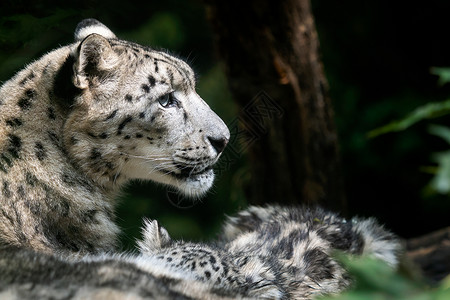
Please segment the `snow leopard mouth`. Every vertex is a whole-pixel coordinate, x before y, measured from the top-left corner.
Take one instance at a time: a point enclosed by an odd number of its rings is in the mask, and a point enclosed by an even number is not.
[[[165,183],[176,188],[185,195],[193,198],[197,198],[203,195],[212,187],[215,176],[212,166],[214,165],[206,164],[191,165],[187,164],[181,164],[177,161],[170,169],[160,170],[164,173],[166,180],[162,183]]]
[[[204,176],[208,176],[213,175],[213,170],[211,166],[200,168],[197,166],[191,166],[181,165],[177,164],[176,167],[178,172],[166,170],[164,172],[179,180],[187,180],[189,179],[194,180],[197,178]]]

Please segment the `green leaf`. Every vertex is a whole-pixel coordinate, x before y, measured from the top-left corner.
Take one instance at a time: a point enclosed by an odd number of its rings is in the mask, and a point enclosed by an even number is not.
[[[443,139],[448,143],[450,144],[450,128],[445,126],[437,125],[430,125],[429,128],[429,132],[432,134],[442,138]]]
[[[422,282],[418,280],[400,273],[383,262],[374,258],[366,257],[353,257],[338,253],[336,257],[348,271],[354,280],[352,287],[348,290],[340,294],[320,297],[317,299],[326,300],[370,299],[377,300],[386,300],[391,299],[412,300],[445,299],[448,294],[448,290],[444,284],[440,288],[432,289]]]
[[[433,190],[441,194],[450,194],[450,151],[445,152],[437,153],[433,154],[432,159],[437,162],[438,165],[436,174],[435,175],[430,182],[430,185]]]
[[[432,69],[431,67],[431,73],[435,75],[439,76],[438,83],[439,85],[443,85],[450,82],[450,68],[433,67]]]
[[[450,151],[443,151],[445,152],[434,153],[431,157],[433,161],[437,163],[436,171],[433,177],[430,182],[429,187],[434,191],[441,194],[450,194]],[[443,139],[450,144],[450,128],[445,126],[435,125],[429,125],[429,131],[430,133],[439,137]]]
[[[369,132],[367,135],[370,139],[378,136],[384,134],[391,132],[396,132],[404,130],[408,128],[418,122],[427,119],[431,119],[439,117],[450,114],[450,100],[439,102],[432,102],[415,109],[415,110],[404,118],[400,120],[392,122],[384,126],[375,129]]]

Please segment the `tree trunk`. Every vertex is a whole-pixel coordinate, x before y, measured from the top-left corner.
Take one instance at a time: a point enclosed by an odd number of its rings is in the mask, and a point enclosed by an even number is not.
[[[243,146],[247,148],[250,159],[252,179],[248,200],[253,204],[274,203],[295,203],[316,204],[340,210],[345,209],[344,194],[338,149],[338,145],[331,104],[327,92],[327,85],[319,55],[319,44],[309,0],[259,1],[255,0],[241,1],[233,0],[229,1],[207,0],[207,14],[215,32],[216,44],[220,57],[224,62],[231,92],[241,109],[238,121],[240,129],[233,128],[237,124],[229,124],[232,134],[239,135],[246,134]]]

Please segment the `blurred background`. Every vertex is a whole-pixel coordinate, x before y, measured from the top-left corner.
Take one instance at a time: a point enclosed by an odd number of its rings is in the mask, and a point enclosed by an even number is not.
[[[375,216],[403,238],[413,237],[450,225],[450,201],[449,197],[450,171],[449,139],[445,130],[450,124],[448,111],[441,110],[432,115],[433,119],[418,122],[404,130],[369,138],[368,133],[395,120],[402,119],[417,108],[432,102],[442,103],[450,97],[450,84],[439,84],[439,77],[431,72],[432,67],[450,67],[450,52],[448,16],[450,9],[450,1],[430,0],[420,6],[384,0],[356,1],[311,0],[321,46],[321,54],[330,89],[339,136],[347,198],[350,215]],[[92,0],[40,1],[2,0],[0,4],[0,82],[4,82],[30,61],[55,48],[73,41],[73,30],[82,18],[96,18],[105,24],[121,38],[157,48],[164,48],[188,61],[198,74],[198,92],[229,125],[236,119],[237,110],[230,95],[222,66],[215,53],[211,28],[206,19],[204,5],[201,1],[177,1],[173,0],[136,2],[112,0],[105,2]],[[215,187],[205,198],[193,203],[160,186],[149,183],[132,182],[124,191],[119,206],[118,221],[123,230],[123,248],[130,249],[138,237],[142,217],[157,219],[176,238],[203,240],[214,238],[225,218],[225,214],[232,214],[247,205],[243,191],[251,176],[247,166],[244,152],[234,162],[220,165]],[[433,129],[435,124],[441,125],[439,135]]]

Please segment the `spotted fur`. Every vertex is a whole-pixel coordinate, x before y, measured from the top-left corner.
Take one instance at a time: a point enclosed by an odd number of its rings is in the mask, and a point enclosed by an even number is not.
[[[381,260],[393,267],[397,266],[402,246],[396,236],[386,230],[373,219],[366,219],[354,218],[349,221],[333,213],[318,208],[282,207],[276,205],[265,207],[251,207],[228,220],[221,235],[222,246],[229,252],[255,256],[271,265],[271,269],[280,276],[278,282],[282,284],[283,288],[289,299],[309,299],[320,294],[336,293],[348,287],[351,282],[345,271],[335,259],[333,255],[336,250],[352,255],[372,256]]]
[[[286,295],[282,289],[277,271],[265,259],[261,259],[256,255],[247,253],[243,254],[232,251],[218,244],[196,243],[172,240],[165,229],[155,221],[150,222],[146,221],[144,227],[143,240],[137,243],[142,254],[158,260],[158,266],[165,270],[169,269],[188,273],[198,281],[212,286],[214,292],[226,294],[230,291],[238,291],[238,296],[262,299],[284,299]]]
[[[398,239],[372,219],[354,219],[349,222],[335,214],[321,210],[302,207],[288,207],[270,206],[266,207],[251,207],[228,220],[219,241],[211,243],[197,243],[172,240],[166,230],[155,221],[144,222],[143,238],[138,244],[140,255],[114,255],[87,256],[78,259],[38,254],[25,249],[6,247],[1,248],[0,265],[0,296],[12,299],[76,299],[117,297],[113,299],[311,299],[320,295],[337,293],[351,286],[351,279],[333,256],[334,251],[339,250],[350,255],[364,255],[377,257],[394,267],[397,265],[400,246]]]
[[[381,226],[373,219],[362,219],[354,218],[350,222],[336,215],[318,208],[313,209],[304,207],[281,207],[276,205],[265,207],[251,207],[228,220],[224,227],[220,241],[214,244],[202,244],[171,240],[166,230],[158,225],[157,221],[145,222],[143,238],[138,244],[142,254],[157,258],[163,267],[189,272],[200,282],[214,283],[216,289],[226,289],[239,290],[242,296],[261,299],[310,299],[319,295],[337,293],[347,288],[351,283],[351,279],[334,257],[335,251],[341,251],[350,255],[359,255],[376,257],[393,267],[397,266],[401,247],[397,238]]]
[[[122,185],[131,179],[145,179],[173,186],[188,195],[196,197],[204,193],[211,187],[214,177],[212,167],[228,142],[229,132],[222,121],[195,92],[195,78],[192,70],[185,62],[166,53],[118,39],[107,27],[95,20],[89,19],[81,22],[75,29],[75,43],[54,50],[28,66],[0,88],[0,298],[15,299],[309,299],[315,295],[339,292],[350,284],[344,269],[330,255],[336,249],[355,255],[368,254],[373,255],[395,266],[399,247],[396,239],[373,220],[357,220],[348,222],[331,213],[303,208],[252,207],[229,220],[218,241],[211,243],[196,243],[172,240],[166,230],[155,221],[144,223],[143,240],[138,242],[139,254],[118,254],[116,247],[117,227],[114,222],[115,199]]]

